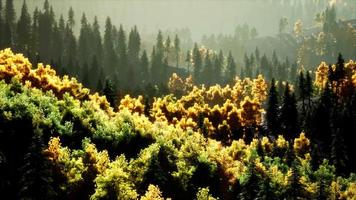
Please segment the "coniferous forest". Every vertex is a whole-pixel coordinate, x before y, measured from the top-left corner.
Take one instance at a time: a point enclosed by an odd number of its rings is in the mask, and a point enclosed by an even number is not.
[[[267,200],[289,199],[296,200],[356,200],[356,130],[356,2],[352,0],[237,0],[231,1],[199,0],[199,9],[194,10],[195,1],[161,0],[134,1],[120,0],[0,0],[0,199],[52,200],[119,199],[163,200],[172,199],[212,200],[216,199]],[[113,7],[113,11],[126,4],[123,23],[107,10],[101,10],[103,6]],[[221,6],[227,14],[218,18],[219,9],[209,18],[200,18],[204,13]],[[238,19],[229,14],[231,5],[240,5]],[[153,15],[159,16],[162,21],[160,28],[150,20]],[[145,25],[135,23],[136,14],[140,16]],[[193,10],[178,11],[180,6],[190,6]],[[178,19],[172,17],[176,12],[181,12]],[[143,8],[149,10],[143,14],[137,11]],[[252,14],[264,8],[266,13]],[[213,27],[213,23],[221,23],[222,27]],[[285,14],[280,16],[276,9]]]

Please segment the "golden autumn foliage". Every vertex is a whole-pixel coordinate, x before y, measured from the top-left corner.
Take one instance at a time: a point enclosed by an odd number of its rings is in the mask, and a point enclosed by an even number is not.
[[[10,92],[10,83],[0,82],[1,108],[19,107],[34,115],[34,125],[40,124],[51,131],[49,142],[43,153],[53,166],[53,173],[61,179],[59,187],[64,194],[70,196],[79,188],[88,193],[88,197],[93,200],[113,198],[118,199],[165,199],[174,195],[189,194],[191,198],[204,199],[216,199],[239,193],[242,185],[251,179],[251,165],[254,170],[256,184],[269,187],[268,192],[277,199],[287,199],[289,188],[297,184],[306,195],[316,200],[323,186],[330,199],[355,199],[355,177],[345,178],[336,176],[332,166],[325,162],[316,172],[311,166],[310,141],[303,132],[294,141],[289,141],[280,135],[276,138],[262,137],[248,141],[237,137],[232,139],[231,135],[237,130],[261,125],[263,112],[262,105],[266,99],[267,84],[261,75],[254,79],[236,79],[232,86],[186,87],[182,97],[167,95],[154,100],[149,118],[143,114],[145,109],[142,96],[135,98],[126,95],[120,102],[119,110],[114,112],[104,97],[97,94],[91,94],[79,84],[75,87],[76,81],[65,77],[59,78],[51,68],[40,66],[33,70],[27,59],[20,55],[13,55],[10,50],[0,51],[0,78],[8,81],[13,78],[20,80],[23,92],[18,92],[21,96],[11,102],[6,94]],[[9,109],[3,112],[3,119],[10,121],[14,114]],[[227,135],[228,144],[216,138],[219,133]],[[206,186],[195,184],[197,180],[209,180]],[[291,160],[299,161],[292,170]],[[50,93],[45,91],[54,91],[53,87],[58,87],[57,92]],[[82,96],[82,90],[87,91],[87,96]],[[329,182],[324,181],[326,176],[331,178]],[[37,100],[34,104],[27,103]],[[46,109],[51,110],[45,115]],[[27,104],[21,104],[23,99]],[[93,189],[88,191],[88,186]]]
[[[314,84],[321,90],[325,88],[327,82],[331,82],[330,83],[334,91],[336,92],[336,90],[340,91],[342,94],[346,89],[347,91],[347,85],[350,81],[355,87],[356,85],[356,62],[352,60],[350,60],[350,61],[344,64],[345,77],[339,77],[341,78],[340,83],[336,83],[336,81],[334,80],[329,80],[330,69],[331,71],[335,73],[336,69],[336,68],[335,64],[329,67],[325,62],[321,62],[321,63],[318,67],[315,73],[315,80]],[[337,86],[341,88],[336,88]]]
[[[13,77],[28,87],[38,88],[44,91],[50,91],[54,93],[58,98],[63,98],[64,93],[67,93],[79,100],[89,100],[93,102],[93,106],[99,110],[103,110],[109,113],[109,114],[113,114],[110,105],[107,101],[105,96],[100,96],[96,93],[92,95],[90,94],[90,90],[86,88],[74,78],[70,78],[66,75],[61,78],[57,75],[55,70],[48,65],[45,66],[40,62],[37,67],[33,69],[32,65],[27,58],[26,58],[21,54],[14,54],[10,49],[0,50],[0,79],[5,79],[8,83]]]
[[[208,135],[212,135],[219,132],[231,133],[243,126],[260,125],[262,121],[262,112],[263,114],[262,103],[266,100],[267,94],[267,84],[261,75],[252,80],[248,78],[242,80],[238,78],[235,79],[233,86],[227,85],[224,87],[217,85],[206,87],[204,85],[200,87],[191,85],[189,81],[184,81],[175,74],[173,74],[168,85],[171,89],[171,92],[175,94],[178,89],[184,96],[178,97],[170,95],[160,98],[155,98],[151,112],[151,117],[157,121],[165,122],[179,127],[185,129],[190,128],[194,130],[199,130],[203,126]],[[188,91],[187,88],[193,88]]]

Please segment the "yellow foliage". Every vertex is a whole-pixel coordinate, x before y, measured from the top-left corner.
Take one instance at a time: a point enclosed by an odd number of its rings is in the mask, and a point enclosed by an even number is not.
[[[342,192],[341,195],[341,199],[354,200],[356,200],[356,183],[349,183],[351,184],[347,187],[346,191]]]
[[[132,98],[128,95],[124,95],[126,96],[122,99],[121,99],[119,107],[120,110],[125,109],[127,109],[132,113],[144,114],[144,107],[145,107],[143,103],[143,96],[140,95],[138,98]]]
[[[164,197],[163,199],[162,194],[158,186],[152,185],[150,184],[148,187],[148,189],[145,194],[145,195],[140,198],[142,200],[164,200]]]
[[[302,132],[299,137],[294,140],[294,144],[293,146],[294,150],[297,154],[298,155],[302,155],[306,154],[309,150],[310,144],[310,142],[308,138],[306,138],[305,133]]]

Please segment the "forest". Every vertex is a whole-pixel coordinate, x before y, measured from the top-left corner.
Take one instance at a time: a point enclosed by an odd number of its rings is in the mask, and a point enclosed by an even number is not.
[[[0,187],[1,199],[92,200],[125,199],[157,200],[174,199],[212,200],[216,199],[267,200],[287,199],[296,200],[356,200],[356,128],[356,28],[356,2],[352,0],[258,0],[247,2],[243,0],[225,1],[199,0],[200,8],[209,10],[211,5],[226,8],[232,5],[241,5],[239,17],[246,14],[250,7],[263,7],[271,13],[283,8],[283,16],[273,13],[262,28],[263,14],[245,17],[247,22],[234,24],[221,22],[225,28],[210,31],[203,27],[217,22],[221,19],[199,19],[175,19],[168,16],[159,25],[147,23],[129,24],[130,11],[137,14],[143,8],[151,8],[160,18],[162,8],[169,4],[177,6],[195,6],[194,2],[163,1],[159,0],[137,1],[62,0],[0,0]],[[98,9],[105,5],[120,10],[120,6],[127,5],[121,24],[112,12]],[[234,18],[227,8],[225,19],[229,22]],[[187,15],[199,16],[201,11],[187,11]],[[148,10],[142,17],[155,17]],[[169,29],[169,24],[176,24],[175,29]],[[91,11],[91,5],[98,8]],[[197,26],[197,20],[203,25]]]

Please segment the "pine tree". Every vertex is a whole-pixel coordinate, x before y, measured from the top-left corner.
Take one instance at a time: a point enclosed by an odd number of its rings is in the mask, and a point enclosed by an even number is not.
[[[73,30],[75,24],[74,15],[74,11],[72,7],[71,6],[68,12],[68,18],[67,23],[69,27],[69,29]]]
[[[256,45],[255,53],[254,51],[255,54],[256,62],[258,65],[261,61],[260,52],[258,47]]]
[[[150,78],[149,71],[149,62],[146,50],[144,50],[142,54],[140,62],[141,70],[139,71],[141,74],[140,78],[140,82],[143,84],[147,84],[148,83],[150,79],[149,76]]]
[[[306,83],[304,75],[304,73],[302,70],[299,74],[298,89],[299,98],[302,102],[302,110],[304,114],[305,112],[305,106],[306,90]]]
[[[180,51],[180,41],[177,34],[175,36],[174,43],[174,47],[176,62],[176,67],[177,69],[179,65],[179,61],[180,55],[179,57]]]
[[[204,64],[204,68],[202,72],[202,79],[203,79],[202,81],[208,85],[211,85],[213,83],[212,80],[214,75],[213,70],[212,62],[209,54],[209,50],[205,58]]]
[[[245,52],[244,59],[245,68],[244,72],[246,77],[251,78],[252,78],[252,67],[251,62],[249,58]]]
[[[91,41],[91,45],[90,49],[94,49],[92,51],[92,55],[95,55],[98,61],[98,64],[102,65],[103,55],[103,51],[102,40],[100,31],[100,27],[96,15],[94,18],[94,21],[91,27],[92,27],[92,33],[90,41]]]
[[[195,43],[193,51],[193,62],[194,72],[193,76],[196,83],[201,83],[201,78],[202,62],[202,57],[197,43]]]
[[[289,84],[287,83],[285,87],[282,105],[281,110],[281,114],[280,119],[282,126],[282,130],[285,137],[285,138],[290,139],[288,140],[293,139],[297,136],[298,132],[298,111],[296,105],[296,101],[294,93],[292,94],[291,95]]]
[[[185,62],[187,63],[187,71],[189,75],[190,73],[190,65],[192,57],[191,59],[191,57],[190,50],[187,50]]]
[[[86,15],[83,13],[81,20],[81,26],[80,33],[78,41],[78,54],[80,63],[85,63],[89,61],[88,58],[90,58],[90,51],[89,46],[91,41],[90,40],[91,29],[90,26],[87,21]]]
[[[232,54],[230,50],[229,55],[227,59],[227,68],[225,77],[228,82],[234,81],[233,80],[236,75],[236,66],[233,56],[232,58]]]
[[[12,31],[15,24],[16,14],[14,9],[13,0],[6,0],[5,15],[4,14],[5,20],[5,21],[9,26],[11,29]]]
[[[30,36],[31,30],[31,18],[29,13],[28,12],[26,1],[24,0],[23,3],[21,11],[21,15],[19,20],[17,24],[16,35],[16,41],[17,45],[16,49],[24,53],[29,51],[29,45],[31,34]]]
[[[51,168],[52,168],[50,161],[43,154],[43,150],[45,146],[41,135],[43,133],[36,133],[33,137],[27,153],[25,154],[24,159],[24,165],[21,167],[20,172],[22,174],[20,182],[20,190],[18,194],[20,199],[55,199],[57,194],[53,186],[54,182],[52,178]]]
[[[128,62],[127,47],[126,34],[124,30],[122,25],[120,25],[117,37],[117,50],[116,50],[118,54],[118,68],[117,72],[118,72],[120,76],[121,74],[120,79],[124,81],[122,82],[128,83],[129,79],[128,78],[129,73],[132,69],[132,66],[128,67]],[[133,82],[132,84],[134,84],[134,79]],[[130,77],[130,79],[132,78],[134,77]]]
[[[171,51],[171,41],[170,36],[167,36],[167,38],[164,44],[165,55],[165,59],[166,57],[169,63],[170,60],[168,59],[170,59]]]
[[[311,76],[309,71],[307,71],[305,83],[305,95],[308,100],[308,106],[309,110],[311,106],[311,100],[313,93],[313,85]]]
[[[111,73],[115,72],[115,67],[114,69],[116,57],[114,49],[113,41],[113,37],[112,35],[113,31],[113,27],[111,23],[111,19],[108,17],[106,20],[105,30],[104,37],[103,47],[104,51],[104,60],[103,64],[104,64],[105,73]]]
[[[103,95],[105,95],[108,101],[112,107],[115,107],[116,105],[116,95],[114,85],[112,81],[110,79],[106,79],[105,84],[105,86],[103,90]]]
[[[270,132],[273,135],[277,137],[278,134],[280,130],[279,111],[278,95],[276,87],[275,79],[273,78],[271,82],[271,86],[269,92],[267,110],[266,117],[267,127]]]
[[[38,23],[38,51],[44,61],[49,61],[51,56],[50,55],[50,45],[52,40],[51,36],[54,34],[52,34],[53,28],[54,18],[53,14],[50,9],[48,1],[45,1],[44,6],[44,12],[39,14]]]

